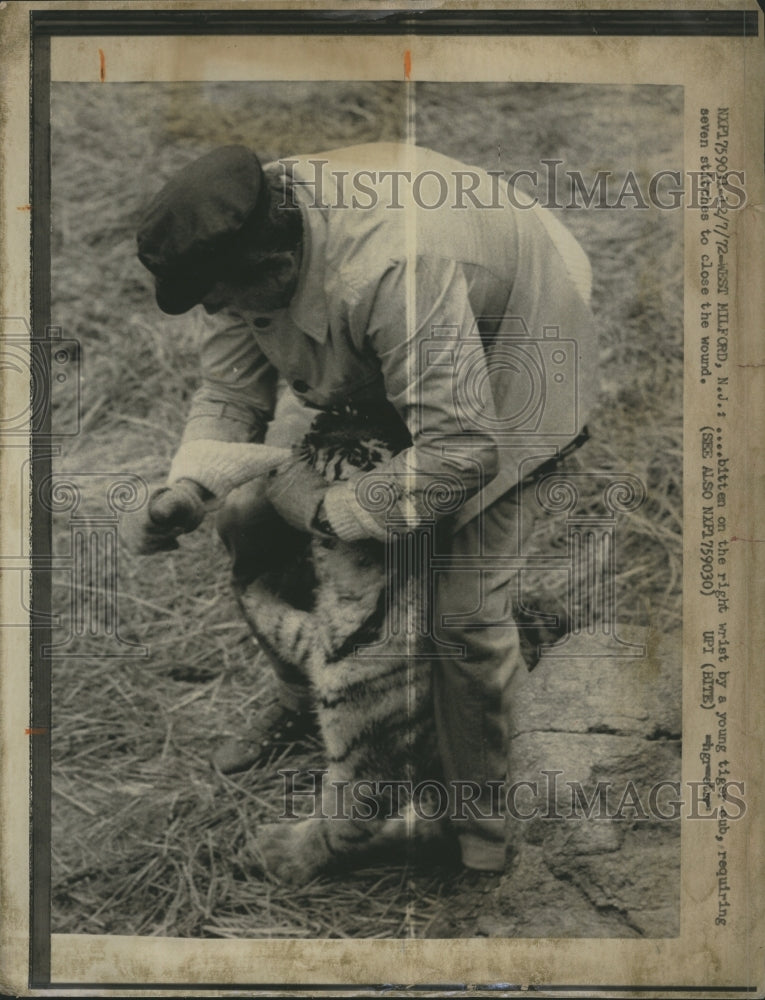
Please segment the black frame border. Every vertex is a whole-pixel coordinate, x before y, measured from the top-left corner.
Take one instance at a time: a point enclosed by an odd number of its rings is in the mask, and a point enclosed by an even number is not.
[[[751,10],[546,10],[393,10],[381,8],[373,10],[211,10],[207,11],[151,10],[56,11],[32,12],[33,28],[37,33],[91,35],[127,34],[146,35],[185,33],[194,34],[233,34],[244,32],[263,34],[311,34],[387,35],[412,34],[435,35],[562,35],[750,36],[758,33],[758,14]]]

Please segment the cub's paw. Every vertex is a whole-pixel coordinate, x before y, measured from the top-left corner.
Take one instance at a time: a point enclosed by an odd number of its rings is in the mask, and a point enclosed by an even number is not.
[[[262,824],[255,833],[251,843],[251,852],[256,863],[266,875],[280,882],[293,885],[300,885],[310,881],[323,865],[323,858],[319,858],[310,848],[310,837],[305,834],[311,832],[301,829],[302,823],[293,825],[282,823]]]

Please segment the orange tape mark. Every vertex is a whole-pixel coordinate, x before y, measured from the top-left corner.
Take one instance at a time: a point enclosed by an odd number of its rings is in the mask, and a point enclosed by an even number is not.
[[[404,73],[407,80],[411,80],[411,71],[412,65],[411,50],[405,50],[404,55]]]
[[[39,727],[35,728],[25,728],[25,735],[46,735],[48,731],[47,727]]]
[[[23,204],[25,205],[21,205],[17,206],[17,210],[22,211],[31,211],[31,204]]]
[[[99,56],[100,72],[100,81],[104,82],[106,78],[106,63],[104,51],[100,48],[98,51]]]

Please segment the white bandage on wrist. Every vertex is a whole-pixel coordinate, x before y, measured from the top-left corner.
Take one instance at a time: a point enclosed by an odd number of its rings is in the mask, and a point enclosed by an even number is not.
[[[250,443],[225,442],[208,439],[188,441],[180,447],[172,462],[167,482],[171,484],[180,479],[185,478],[193,480],[208,490],[218,498],[223,498],[233,489],[252,479],[265,474],[291,457],[290,449]]]
[[[368,538],[374,538],[384,542],[387,537],[386,530],[371,513],[367,511],[359,504],[353,487],[348,484],[338,484],[327,491],[323,503],[325,515],[335,534],[344,541],[356,541]]]

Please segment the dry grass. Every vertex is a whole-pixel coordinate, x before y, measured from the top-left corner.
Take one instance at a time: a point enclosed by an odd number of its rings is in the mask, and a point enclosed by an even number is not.
[[[319,879],[301,890],[284,889],[247,873],[238,861],[255,824],[280,812],[278,766],[230,779],[214,775],[206,761],[221,735],[245,732],[270,694],[270,678],[227,592],[225,558],[207,523],[175,553],[141,560],[120,552],[118,613],[122,638],[148,647],[148,657],[107,657],[99,640],[82,640],[74,655],[55,659],[53,673],[53,797],[54,931],[228,937],[395,937],[424,934],[444,905],[459,906],[460,880],[448,858],[417,866],[392,865]],[[160,482],[176,445],[197,376],[195,346],[204,321],[201,317],[163,318],[153,306],[150,281],[134,257],[134,231],[141,204],[173,170],[216,144],[240,141],[254,145],[267,157],[403,135],[403,89],[397,85],[325,84],[320,103],[309,85],[57,85],[53,103],[53,320],[83,348],[82,431],[65,450],[56,469],[76,474],[133,472]],[[636,474],[649,486],[649,499],[619,525],[617,596],[620,619],[669,630],[680,621],[680,585],[682,318],[680,217],[653,210],[566,212],[566,219],[590,253],[594,266],[596,311],[602,334],[603,399],[590,446],[578,458],[590,468]],[[634,171],[643,182],[655,168],[680,168],[679,92],[670,89],[479,85],[471,88],[429,85],[418,90],[418,141],[471,163],[510,170],[556,156],[570,169]],[[84,513],[99,514],[95,482],[81,477]],[[58,609],[66,613],[71,587],[63,575],[55,581]],[[558,526],[539,528],[539,545],[559,545]],[[55,524],[58,549],[66,552],[69,527],[63,517]],[[56,428],[70,427],[71,411],[56,399]],[[318,750],[296,760],[295,767],[317,766]]]

